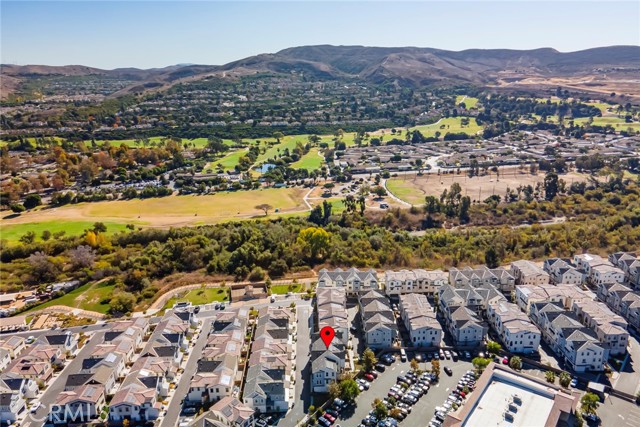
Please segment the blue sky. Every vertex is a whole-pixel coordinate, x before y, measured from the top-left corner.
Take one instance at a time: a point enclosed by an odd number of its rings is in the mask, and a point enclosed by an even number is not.
[[[473,48],[501,48],[524,49],[552,47],[563,52],[617,44],[640,44],[640,2],[592,1],[432,1],[397,2],[381,1],[257,1],[197,1],[193,2],[163,1],[40,1],[0,1],[0,59],[2,63],[62,65],[79,64],[111,69],[130,66],[142,68],[159,67],[180,63],[222,64],[251,55],[274,52],[289,47],[314,44],[387,46],[415,46],[457,50]]]

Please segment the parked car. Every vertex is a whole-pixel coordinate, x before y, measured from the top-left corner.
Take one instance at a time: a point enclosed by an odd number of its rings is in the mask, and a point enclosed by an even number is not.
[[[572,388],[576,388],[578,384],[578,379],[577,377],[573,377],[571,381],[570,385]]]
[[[386,366],[383,364],[379,363],[375,365],[375,369],[381,372],[384,372],[386,370]]]
[[[451,359],[451,353],[447,350],[445,350],[444,355],[445,353],[445,358],[447,359]]]
[[[370,373],[365,373],[363,376],[366,380],[371,382],[372,381],[375,379]]]
[[[444,359],[445,358],[445,354],[443,350],[441,348],[439,351],[439,357],[440,359]]]
[[[374,379],[377,379],[378,377],[378,373],[374,371],[369,371],[371,372],[367,372],[367,374],[372,375]]]
[[[509,359],[506,357],[505,356],[502,360],[502,364],[507,365],[509,364]]]

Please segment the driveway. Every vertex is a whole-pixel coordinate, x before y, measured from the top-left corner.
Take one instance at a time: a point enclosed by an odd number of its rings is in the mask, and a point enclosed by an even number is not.
[[[191,380],[197,369],[197,360],[201,357],[202,351],[206,343],[209,332],[212,326],[210,319],[204,319],[201,331],[194,347],[192,347],[183,372],[167,409],[167,413],[163,418],[160,424],[161,427],[175,427],[178,423],[178,419],[182,410],[182,402],[188,391]]]
[[[294,396],[295,400],[292,409],[276,424],[280,427],[292,427],[296,426],[298,422],[304,418],[306,410],[311,404],[311,398],[310,387],[311,383],[310,372],[309,359],[311,340],[311,330],[313,326],[313,318],[311,315],[311,306],[297,306],[297,332],[296,355],[296,374],[295,391]]]

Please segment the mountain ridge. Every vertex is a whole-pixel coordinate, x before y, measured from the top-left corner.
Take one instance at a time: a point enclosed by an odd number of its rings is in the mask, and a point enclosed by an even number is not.
[[[250,73],[271,72],[283,74],[294,72],[317,78],[328,79],[351,78],[373,83],[389,82],[415,87],[448,84],[465,84],[488,85],[495,84],[505,77],[514,80],[530,78],[559,78],[595,75],[599,73],[623,73],[640,71],[640,46],[626,45],[605,46],[570,52],[561,52],[549,47],[526,50],[504,49],[468,49],[460,51],[415,47],[395,47],[313,45],[286,48],[274,53],[264,53],[244,58],[221,65],[191,64],[178,64],[160,68],[143,69],[130,67],[107,70],[81,65],[53,66],[0,64],[0,73],[16,85],[16,79],[21,81],[36,76],[74,76],[97,75],[126,78],[136,83],[117,94],[143,91],[151,88],[156,90],[171,86],[178,82],[201,79],[212,75],[224,78]]]

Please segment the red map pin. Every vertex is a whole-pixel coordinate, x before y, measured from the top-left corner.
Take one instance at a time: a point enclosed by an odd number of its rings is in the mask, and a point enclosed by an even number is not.
[[[335,336],[335,332],[333,328],[329,326],[326,326],[322,328],[320,332],[320,336],[323,341],[328,349],[332,341]]]

